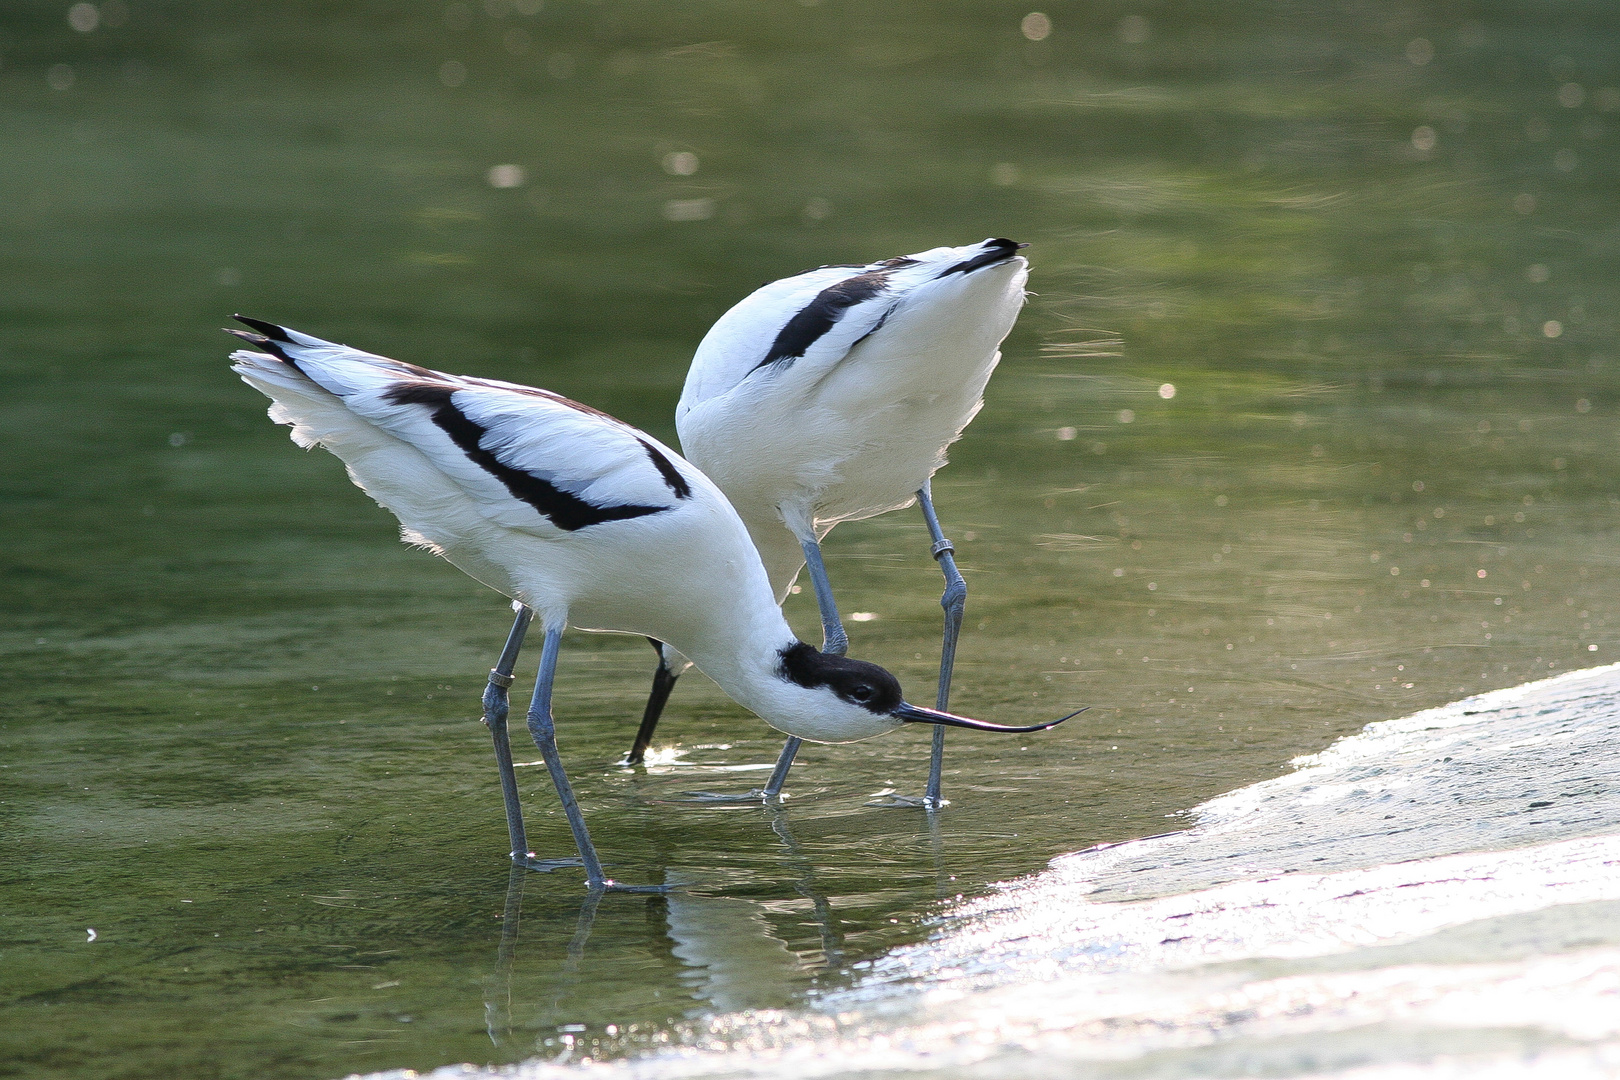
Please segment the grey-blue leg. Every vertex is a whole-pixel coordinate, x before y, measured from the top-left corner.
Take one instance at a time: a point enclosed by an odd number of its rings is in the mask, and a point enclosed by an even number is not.
[[[819,545],[814,539],[801,539],[801,546],[804,552],[819,610],[824,634],[821,651],[828,654],[842,656],[847,652],[848,638],[840,620]]]
[[[765,788],[759,794],[766,801],[777,800],[803,740],[795,736],[790,736],[785,745],[774,768]]]
[[[604,875],[581,812],[561,762],[555,739],[554,725],[551,708],[552,692],[564,623],[546,626],[539,670],[526,721],[531,735],[545,762],[571,830],[585,868],[588,888],[604,889],[612,884]]]
[[[556,742],[551,703],[556,669],[565,622],[558,620],[555,624],[547,625],[535,690],[528,710],[527,723],[532,737],[544,760],[578,848],[586,873],[588,887],[594,891],[663,892],[664,886],[626,886],[618,884],[605,876],[570,783],[562,765]]]
[[[779,800],[781,791],[802,742],[798,737],[790,736],[784,747],[765,787],[753,788],[742,794],[730,794],[696,791],[685,793],[687,801],[702,803],[734,803],[762,801],[768,803]]]
[[[522,863],[531,856],[527,846],[507,726],[509,709],[508,690],[514,682],[512,673],[534,612],[526,606],[520,606],[508,638],[495,668],[491,670],[483,697],[484,721],[491,733],[498,766],[509,832],[510,856],[515,863]]]
[[[944,611],[944,628],[936,708],[947,712],[956,650],[965,607],[967,592],[966,584],[954,561],[954,546],[944,536],[931,499],[931,485],[927,482],[918,493],[919,503],[930,533],[933,555],[940,566],[947,585],[940,601]],[[942,806],[941,783],[945,728],[935,725],[933,732],[930,770],[924,805],[930,811]]]

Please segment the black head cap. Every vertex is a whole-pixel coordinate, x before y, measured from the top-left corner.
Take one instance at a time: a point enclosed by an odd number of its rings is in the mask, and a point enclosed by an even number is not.
[[[904,702],[898,679],[879,665],[821,652],[805,642],[798,642],[780,652],[782,673],[790,681],[802,687],[813,689],[824,686],[832,690],[842,700],[880,715],[890,715]]]

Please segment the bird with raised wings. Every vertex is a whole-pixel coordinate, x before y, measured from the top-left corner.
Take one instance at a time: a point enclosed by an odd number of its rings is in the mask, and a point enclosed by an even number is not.
[[[798,640],[786,622],[746,526],[711,479],[646,433],[560,395],[517,384],[452,375],[377,356],[257,320],[238,318],[253,331],[230,331],[262,350],[232,353],[234,371],[273,400],[270,418],[290,426],[296,444],[324,446],[345,462],[351,479],[400,520],[404,540],[428,548],[521,606],[484,697],[485,719],[493,733],[514,863],[549,870],[528,851],[506,726],[507,691],[526,630],[536,614],[546,635],[527,723],[564,809],[592,889],[620,888],[603,871],[558,754],[550,699],[565,627],[633,633],[666,641],[746,707],[794,738],[841,743],[871,738],[912,722],[1021,733],[1053,726],[1005,727],[907,703],[894,676],[876,665],[824,653]]]

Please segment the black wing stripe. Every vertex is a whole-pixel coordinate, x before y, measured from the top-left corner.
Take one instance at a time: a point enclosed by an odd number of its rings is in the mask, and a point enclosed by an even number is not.
[[[889,287],[887,278],[894,268],[884,268],[853,276],[825,288],[808,304],[791,318],[776,337],[770,349],[754,370],[777,362],[799,358],[840,320],[850,307],[872,298]]]
[[[685,500],[691,498],[691,487],[668,458],[655,447],[646,441],[638,439],[654,465],[658,469],[666,484],[678,499]]]
[[[397,404],[420,404],[432,407],[431,418],[472,461],[499,480],[514,497],[532,506],[556,526],[567,531],[575,531],[608,521],[629,519],[666,511],[671,507],[636,505],[600,506],[590,503],[538,476],[506,465],[480,445],[487,430],[464,414],[453,402],[452,397],[458,388],[444,383],[411,382],[396,384],[386,392],[386,398]]]

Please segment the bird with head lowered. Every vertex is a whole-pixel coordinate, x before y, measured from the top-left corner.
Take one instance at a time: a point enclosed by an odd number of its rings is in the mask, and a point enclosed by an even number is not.
[[[233,370],[272,400],[271,419],[290,426],[296,444],[324,446],[346,463],[351,480],[399,519],[405,540],[427,548],[516,602],[519,613],[484,696],[485,719],[493,733],[514,863],[534,869],[551,869],[528,850],[507,732],[507,688],[528,626],[537,616],[545,634],[527,721],[565,812],[591,889],[622,889],[602,868],[558,753],[552,709],[552,688],[565,627],[639,634],[670,643],[741,704],[793,738],[839,743],[867,739],[915,722],[1008,733],[1041,730],[1061,721],[1012,728],[906,703],[893,675],[876,665],[825,653],[798,640],[783,617],[748,530],[720,490],[702,472],[647,434],[596,410],[542,389],[428,370],[241,316],[252,331],[230,331],[257,348],[232,353]]]
[[[943,247],[863,265],[827,266],[764,285],[718,319],[697,348],[675,416],[683,452],[725,492],[750,531],[778,599],[783,599],[806,564],[823,622],[823,651],[842,654],[848,642],[821,554],[821,543],[834,526],[919,503],[930,537],[930,552],[944,574],[944,624],[936,708],[946,710],[967,588],[933,506],[930,478],[946,463],[946,452],[983,405],[983,392],[1024,301],[1028,267],[1019,243],[997,237],[963,247]],[[640,731],[624,762],[640,762],[684,660],[664,644]],[[943,728],[935,728],[927,789],[921,798],[897,796],[890,805],[942,806]],[[778,798],[800,743],[790,737],[765,788],[747,795],[710,798]]]

